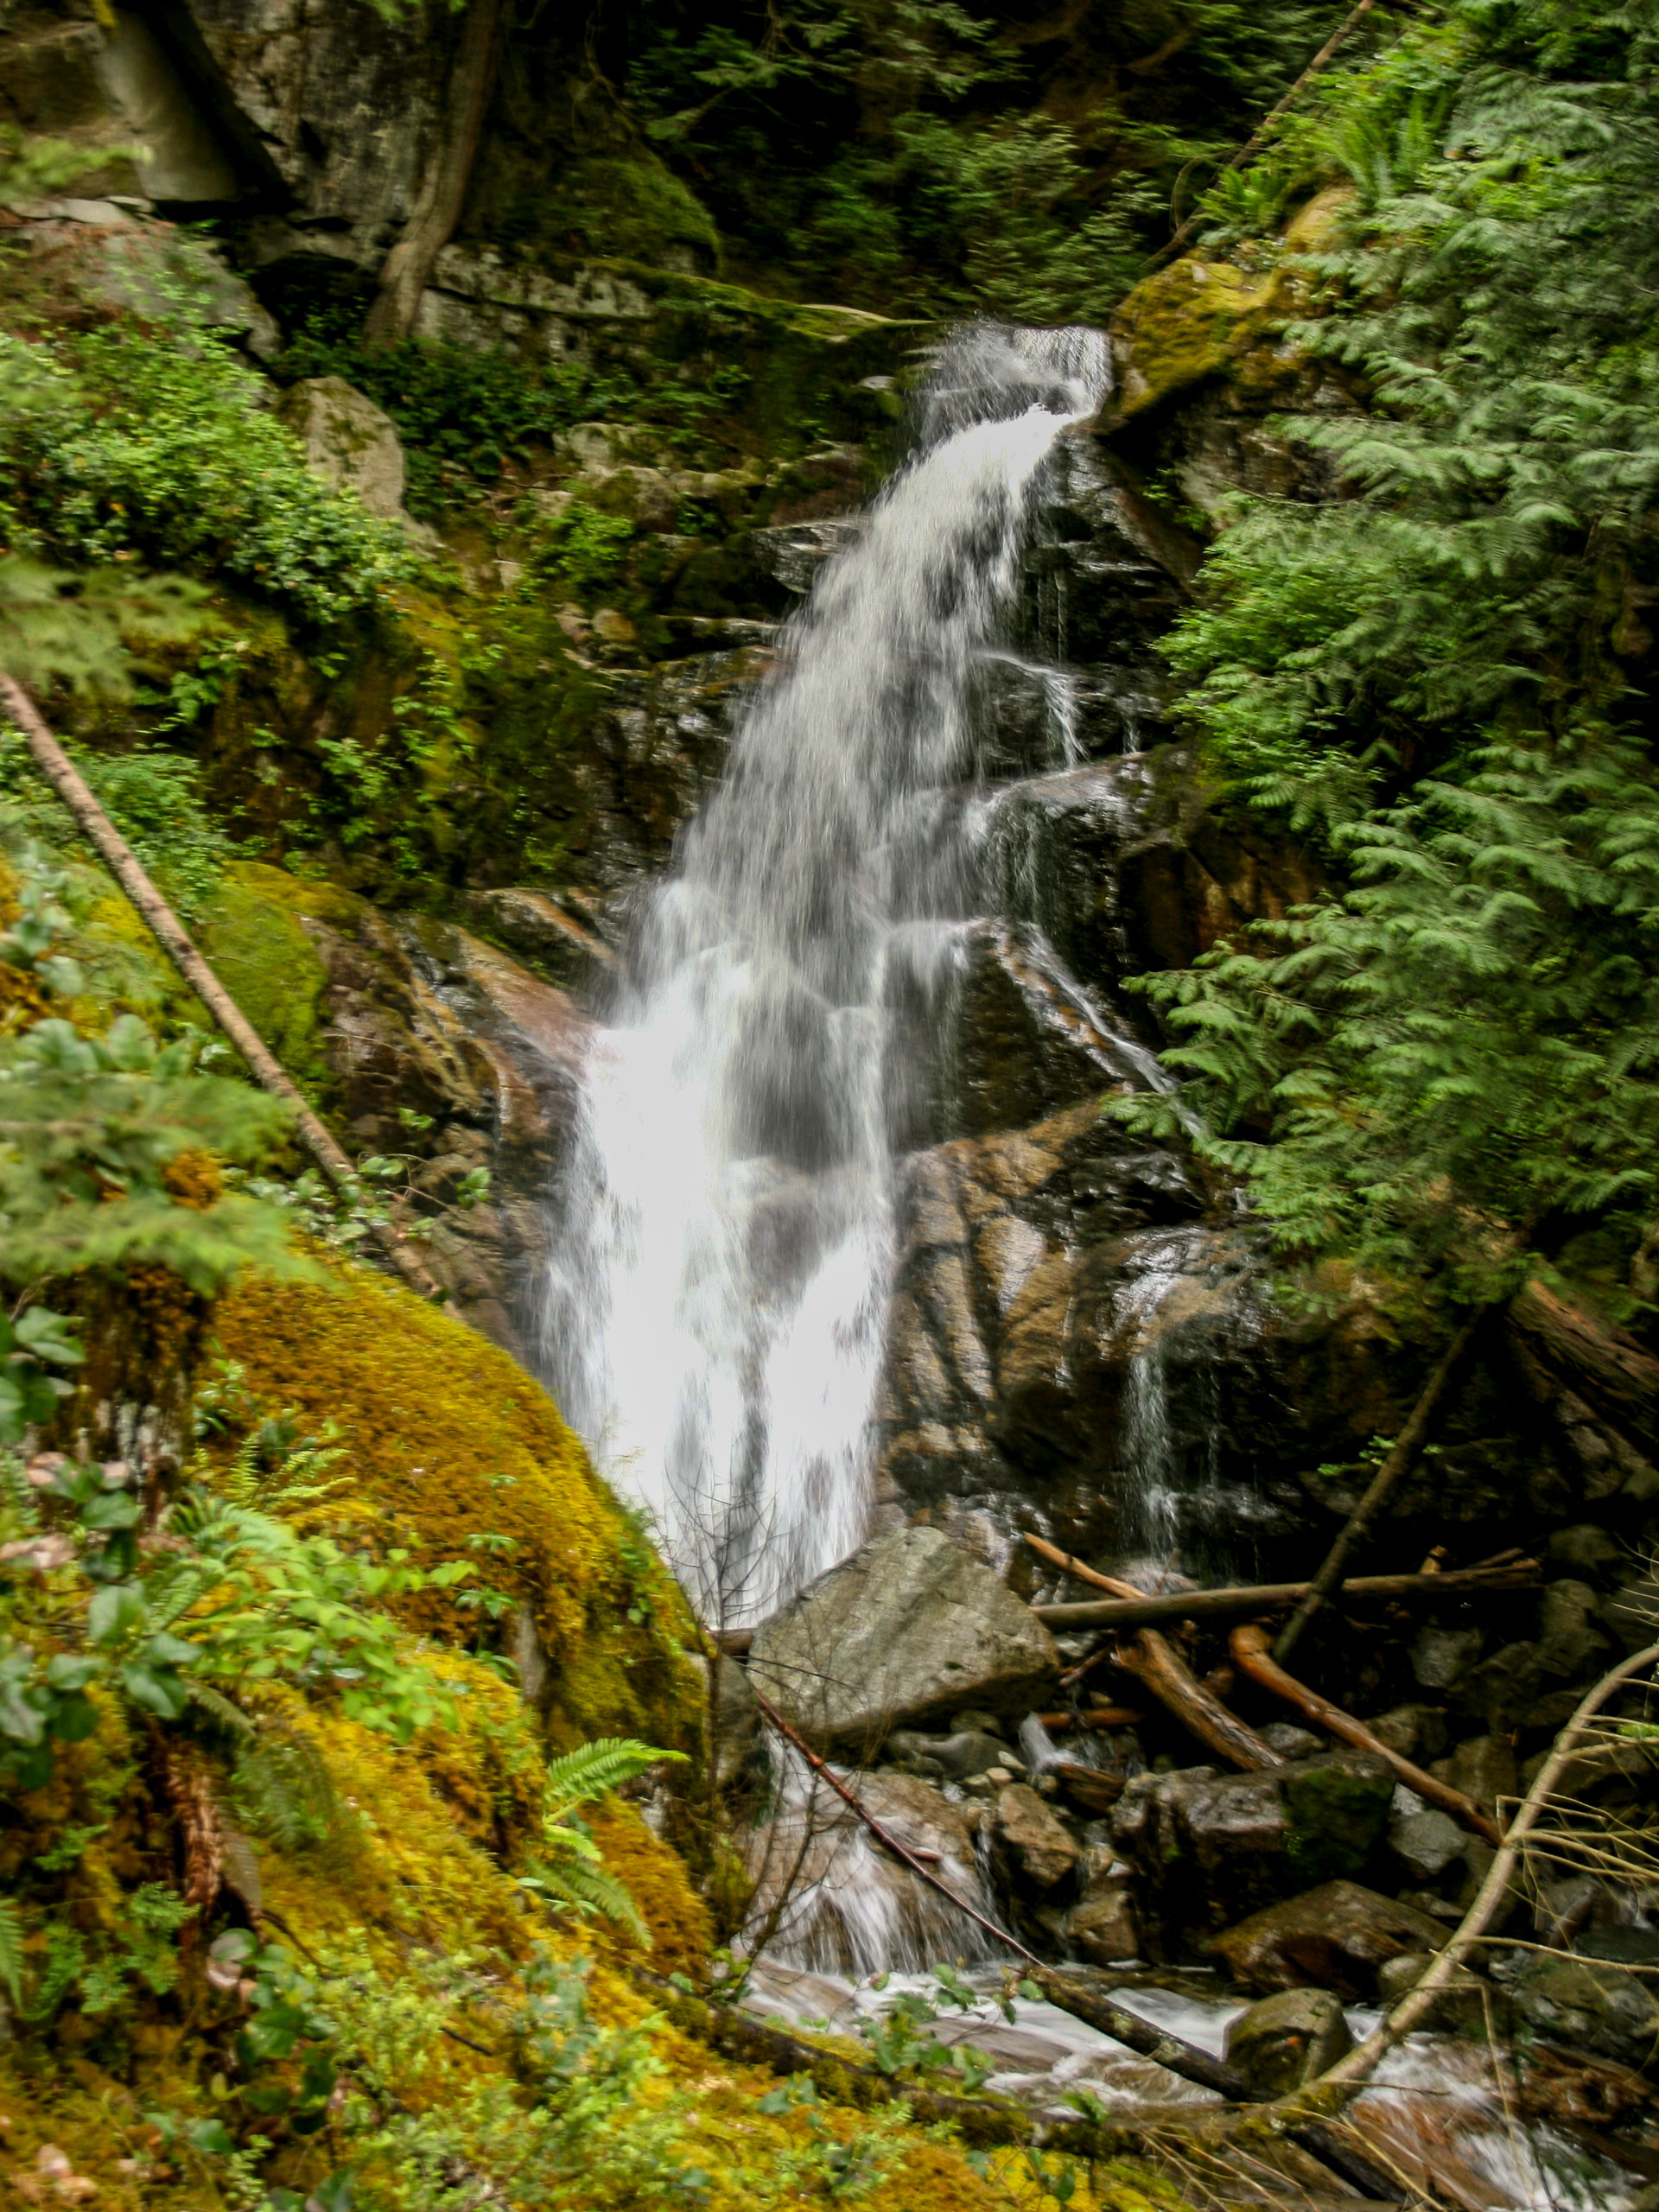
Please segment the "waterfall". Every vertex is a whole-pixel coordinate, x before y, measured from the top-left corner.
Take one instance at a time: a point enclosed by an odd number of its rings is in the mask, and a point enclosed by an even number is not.
[[[755,1618],[858,1544],[865,1535],[872,1404],[883,1351],[892,1260],[895,1157],[926,1071],[928,1033],[943,1019],[973,862],[955,783],[973,766],[975,683],[1014,589],[1033,491],[1055,442],[1099,404],[1109,358],[1098,333],[979,328],[944,346],[919,400],[915,448],[782,634],[776,669],[742,713],[724,779],[684,838],[674,871],[652,890],[632,937],[620,999],[591,1057],[544,1285],[544,1356],[567,1410],[611,1478],[643,1509],[705,1617],[731,1624]],[[1071,750],[1069,692],[1049,690],[1063,747]]]

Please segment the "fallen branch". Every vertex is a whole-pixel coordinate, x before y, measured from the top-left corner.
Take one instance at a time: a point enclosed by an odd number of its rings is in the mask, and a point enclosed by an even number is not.
[[[1242,1671],[1300,1711],[1332,1735],[1383,1758],[1414,1792],[1460,1820],[1495,1847],[1501,1845],[1503,1834],[1497,1823],[1464,1794],[1439,1780],[1389,1747],[1360,1722],[1284,1672],[1271,1656],[1268,1631],[1255,1624],[1236,1628],[1229,1643],[1231,1655]]]
[[[1143,1628],[1132,1642],[1120,1646],[1113,1655],[1113,1663],[1141,1681],[1197,1739],[1244,1771],[1264,1770],[1284,1764],[1278,1755],[1192,1675],[1166,1640],[1154,1629]],[[1024,1541],[1039,1557],[1122,1600],[1135,1601],[1142,1596],[1133,1586],[1104,1575],[1029,1532]]]
[[[1042,1963],[1020,1941],[956,1893],[912,1848],[901,1840],[864,1806],[854,1792],[760,1691],[751,1683],[751,1692],[764,1719],[804,1758],[812,1771],[822,1777],[874,1837],[930,1888],[1034,1967]]]
[[[1442,1404],[1459,1376],[1480,1328],[1493,1308],[1489,1305],[1478,1307],[1467,1317],[1428,1378],[1403,1429],[1332,1548],[1307,1592],[1277,1640],[1272,1655],[1281,1666],[1286,1664],[1308,1624],[1325,1604],[1341,1580],[1347,1559],[1362,1543],[1401,1482],[1416,1463]]]
[[[1649,1448],[1659,1444],[1659,1361],[1623,1331],[1611,1328],[1535,1281],[1526,1285],[1510,1302],[1506,1318],[1558,1378],[1566,1374],[1596,1412]]]
[[[1236,2102],[1260,2103],[1268,2101],[1243,2075],[1199,2050],[1168,2034],[1044,1963],[1014,1936],[958,1897],[918,1856],[880,1821],[758,1689],[755,1700],[765,1719],[809,1762],[874,1837],[925,1884],[1025,1961],[1030,1979],[1050,2002],[1180,2076]],[[1395,2202],[1398,2195],[1387,2176],[1319,2122],[1299,2123],[1292,2131],[1297,2139],[1373,2197]],[[1039,2139],[1046,2145],[1089,2155],[1084,2142],[1071,2143],[1069,2124],[1045,2127]],[[811,2050],[769,2029],[765,2032],[799,2051]],[[971,2101],[943,2100],[976,2111]],[[898,2093],[889,2082],[887,2094]]]
[[[292,1109],[297,1138],[334,1185],[343,1186],[357,1179],[353,1165],[234,1001],[98,801],[21,684],[0,670],[0,703],[22,734],[34,762],[69,810],[164,951],[241,1056],[257,1084]],[[395,1229],[374,1231],[382,1251],[410,1287],[427,1299],[439,1296],[438,1286]]]
[[[1125,1706],[1108,1706],[1074,1713],[1060,1711],[1040,1713],[1038,1717],[1040,1724],[1052,1734],[1079,1729],[1099,1732],[1138,1726],[1147,1718],[1143,1711]]]
[[[1606,1675],[1591,1690],[1557,1738],[1548,1760],[1516,1811],[1477,1896],[1457,1931],[1425,1974],[1367,2039],[1320,2076],[1304,2094],[1336,2090],[1350,2095],[1371,2075],[1386,2054],[1428,2017],[1437,1998],[1480,1941],[1505,1898],[1528,1839],[1598,1711],[1630,1680],[1659,1662],[1659,1643],[1632,1656]]]
[[[1040,1605],[1032,1608],[1050,1629],[1137,1627],[1172,1620],[1203,1620],[1274,1611],[1297,1603],[1309,1593],[1313,1584],[1302,1581],[1274,1585],[1238,1586],[1098,1602]],[[1334,1594],[1345,1602],[1400,1602],[1414,1598],[1437,1599],[1531,1586],[1541,1576],[1536,1560],[1518,1559],[1503,1565],[1430,1573],[1408,1573],[1350,1578],[1342,1582]]]

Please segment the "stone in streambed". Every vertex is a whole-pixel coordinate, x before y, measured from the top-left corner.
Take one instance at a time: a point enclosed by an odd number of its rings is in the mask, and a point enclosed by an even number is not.
[[[1274,2096],[1284,2094],[1316,2078],[1354,2046],[1338,1997],[1319,1988],[1285,1989],[1249,2006],[1227,2030],[1226,2060],[1257,2088]]]
[[[885,1747],[888,1761],[925,1771],[925,1763],[931,1762],[944,1777],[961,1783],[999,1766],[1023,1777],[1026,1764],[1000,1738],[978,1729],[962,1729],[945,1736],[910,1730],[896,1731]]]
[[[1437,1950],[1445,1941],[1446,1929],[1427,1915],[1349,1881],[1335,1881],[1260,1912],[1214,1938],[1211,1947],[1237,1980],[1266,1992],[1313,1985],[1356,2000],[1376,1995],[1378,1969],[1386,1961],[1406,1953]]]
[[[996,1798],[993,1818],[997,1840],[1027,1884],[1046,1891],[1058,1885],[1075,1871],[1080,1854],[1080,1846],[1033,1789],[1020,1783],[1001,1789]]]
[[[1053,1686],[1060,1666],[1048,1629],[983,1564],[932,1528],[908,1525],[877,1539],[821,1577],[755,1632],[750,1659],[750,1676],[759,1689],[817,1742],[866,1751],[887,1738],[894,1726],[924,1726],[972,1706],[1004,1719],[1025,1714]]]

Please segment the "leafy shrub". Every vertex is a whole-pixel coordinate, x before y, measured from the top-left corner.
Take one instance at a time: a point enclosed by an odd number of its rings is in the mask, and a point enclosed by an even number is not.
[[[412,571],[412,559],[397,531],[368,516],[353,496],[328,487],[304,465],[296,439],[266,410],[267,385],[238,360],[184,300],[157,329],[122,322],[32,341],[6,340],[5,363],[29,372],[0,423],[0,507],[60,559],[99,565],[137,558],[222,572],[322,625],[374,609]]]

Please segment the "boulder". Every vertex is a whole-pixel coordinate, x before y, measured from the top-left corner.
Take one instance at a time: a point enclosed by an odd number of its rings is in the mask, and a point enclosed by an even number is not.
[[[1054,1888],[1075,1871],[1081,1847],[1035,1790],[1022,1783],[1002,1788],[995,1801],[993,1817],[995,1835],[1005,1853],[1027,1884],[1045,1891]]]
[[[278,417],[299,437],[308,466],[334,486],[354,492],[368,512],[385,521],[404,520],[404,456],[392,419],[372,400],[337,375],[304,379],[291,387],[278,409]]]
[[[1482,1977],[1459,1967],[1446,1987],[1438,1993],[1421,2027],[1428,2031],[1452,2034],[1466,2028],[1483,2029],[1490,2013],[1496,2025],[1507,2026],[1510,2010],[1506,1998]],[[1404,1953],[1380,1966],[1376,1975],[1380,2001],[1390,2009],[1419,1984],[1433,1961],[1427,1953]]]
[[[1515,1798],[1517,1789],[1517,1769],[1512,1745],[1502,1736],[1487,1735],[1470,1738],[1458,1745],[1449,1757],[1435,1762],[1430,1770],[1436,1779],[1449,1783],[1489,1813],[1495,1812],[1501,1800]]]
[[[1391,1769],[1376,1755],[1341,1750],[1263,1772],[1242,1776],[1199,1768],[1135,1778],[1126,1789],[1113,1815],[1112,1837],[1116,1850],[1137,1866],[1146,1884],[1146,1906],[1158,1914],[1165,1949],[1178,1949],[1187,1934],[1207,1934],[1276,1899],[1294,1896],[1319,1877],[1351,1876],[1366,1869],[1387,1828],[1395,1787]]]
[[[1126,1885],[1086,1897],[1065,1918],[1063,1933],[1068,1947],[1081,1961],[1096,1965],[1112,1965],[1138,1957],[1141,1947],[1140,1928],[1132,1895]]]
[[[875,1540],[820,1578],[755,1632],[749,1666],[755,1685],[818,1742],[844,1747],[871,1747],[885,1738],[895,1725],[935,1722],[971,1703],[1010,1718],[1029,1710],[1058,1675],[1058,1656],[1046,1627],[985,1566],[932,1528],[906,1526]]]
[[[1325,1990],[1290,1987],[1251,2005],[1228,2027],[1225,2048],[1226,2060],[1255,2086],[1274,2096],[1284,2094],[1314,2079],[1354,2047],[1339,1999]]]
[[[1479,1657],[1483,1642],[1480,1631],[1473,1628],[1452,1630],[1429,1626],[1421,1630],[1411,1648],[1410,1657],[1414,1675],[1420,1686],[1429,1690],[1444,1690],[1458,1681]]]
[[[1659,2038],[1659,1991],[1649,1978],[1625,1972],[1614,1963],[1580,1957],[1568,1958],[1516,1954],[1493,1969],[1506,1984],[1521,2021],[1538,2037],[1573,2051],[1590,2051],[1639,2069],[1650,2065]]]
[[[1449,1865],[1461,1857],[1468,1840],[1468,1833],[1446,1812],[1429,1806],[1404,1787],[1395,1790],[1394,1811],[1388,1834],[1390,1848],[1419,1882],[1435,1880]]]
[[[1357,2001],[1376,1995],[1378,1968],[1388,1960],[1408,1952],[1437,1951],[1446,1931],[1432,1917],[1350,1881],[1335,1881],[1261,1911],[1214,1938],[1210,1947],[1237,1981],[1265,1992],[1313,1986]]]

